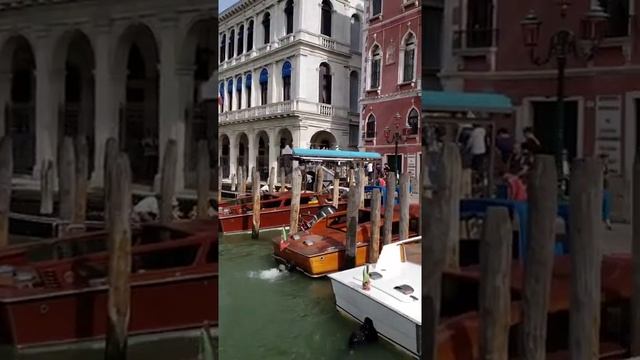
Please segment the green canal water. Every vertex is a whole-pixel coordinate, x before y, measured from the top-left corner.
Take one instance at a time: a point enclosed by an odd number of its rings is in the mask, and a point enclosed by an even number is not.
[[[341,315],[336,309],[330,282],[328,278],[312,279],[298,272],[279,272],[276,264],[271,256],[272,250],[269,239],[280,232],[262,232],[260,240],[252,240],[250,235],[222,236],[220,244],[220,283],[219,287],[220,311],[219,353],[221,360],[288,359],[339,360],[343,359],[364,360],[404,360],[412,358],[381,339],[377,344],[366,345],[351,352],[347,346],[349,335],[359,326],[356,322]]]

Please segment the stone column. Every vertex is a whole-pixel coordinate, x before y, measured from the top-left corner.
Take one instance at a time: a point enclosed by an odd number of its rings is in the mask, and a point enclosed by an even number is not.
[[[256,132],[254,131],[247,131],[248,143],[248,169],[250,172],[252,168],[256,166],[256,160],[258,143],[256,140]]]
[[[277,62],[274,61],[269,68],[269,91],[268,98],[270,99],[270,103],[275,103],[280,101],[280,91],[281,93],[280,84],[281,74],[278,70]]]
[[[177,27],[177,18],[173,15],[169,15],[160,19],[161,23],[161,39],[160,56],[161,62],[159,65],[160,69],[159,118],[159,146],[158,169],[162,168],[161,164],[165,148],[169,139],[175,139],[177,143],[177,165],[176,190],[180,190],[184,188],[184,176],[185,164],[184,160],[185,150],[185,132],[184,109],[181,109],[179,100],[180,96],[178,84],[177,69],[177,43],[176,39]],[[155,178],[159,177],[158,173]]]
[[[269,157],[268,161],[269,167],[269,172],[272,166],[276,168],[276,177],[279,170],[278,167],[278,156],[280,155],[279,140],[277,137],[277,129],[272,129],[267,132],[269,139]]]
[[[39,166],[45,158],[55,160],[57,152],[57,119],[58,110],[55,101],[56,95],[53,90],[54,84],[59,82],[54,75],[51,67],[51,63],[53,44],[53,40],[49,35],[49,30],[44,28],[38,30],[35,49],[36,73],[36,107],[35,111],[36,115],[35,119],[36,135],[36,151],[35,164],[33,174],[34,178],[39,178]]]
[[[238,153],[237,142],[237,134],[231,132],[227,133],[229,140],[229,162],[230,166],[229,173],[229,179],[231,179],[236,172],[238,163],[237,160]]]
[[[0,134],[4,136],[9,129],[5,129],[6,121],[5,115],[5,110],[11,99],[10,95],[12,74],[9,72],[4,73],[0,73]]]
[[[111,72],[112,63],[108,60],[111,58],[110,44],[111,28],[105,24],[101,24],[96,28],[95,39],[95,56],[96,62],[95,73],[95,106],[94,110],[95,124],[94,130],[95,142],[94,162],[95,166],[91,178],[91,186],[104,186],[103,162],[106,142],[109,137],[113,137],[118,139],[119,117],[118,109],[119,105],[114,99],[114,83]]]

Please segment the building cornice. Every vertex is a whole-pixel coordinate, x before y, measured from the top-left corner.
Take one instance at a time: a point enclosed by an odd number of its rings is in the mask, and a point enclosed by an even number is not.
[[[419,97],[421,94],[421,90],[417,89],[412,89],[410,90],[403,91],[372,97],[364,98],[360,100],[362,105],[372,104],[389,101],[408,98]]]
[[[444,80],[460,78],[465,79],[492,80],[507,80],[530,79],[547,79],[551,78],[555,79],[557,76],[557,69],[545,69],[543,70],[500,71],[492,72],[478,72],[468,71],[440,72],[439,77]],[[595,76],[603,73],[609,75],[615,74],[619,75],[640,74],[640,65],[624,65],[626,66],[606,67],[601,67],[579,68],[567,69],[564,74],[568,77],[582,77]]]

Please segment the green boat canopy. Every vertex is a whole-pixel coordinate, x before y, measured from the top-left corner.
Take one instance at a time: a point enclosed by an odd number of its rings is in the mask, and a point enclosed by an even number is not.
[[[453,111],[465,111],[495,113],[513,113],[512,101],[507,97],[503,95],[492,93],[478,93],[435,91],[423,91],[421,100],[422,104],[422,111],[442,111],[446,112]]]

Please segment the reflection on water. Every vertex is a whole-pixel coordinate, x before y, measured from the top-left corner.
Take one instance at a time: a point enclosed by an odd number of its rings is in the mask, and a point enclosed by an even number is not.
[[[271,256],[270,238],[280,233],[276,231],[261,234],[261,240],[251,240],[249,235],[223,236],[220,246],[220,354],[221,360],[280,359],[302,359],[325,360],[355,359],[380,360],[411,359],[406,355],[384,341],[351,351],[347,347],[348,337],[358,325],[355,321],[345,318],[337,312],[329,278],[311,279],[298,272],[281,272]]]

